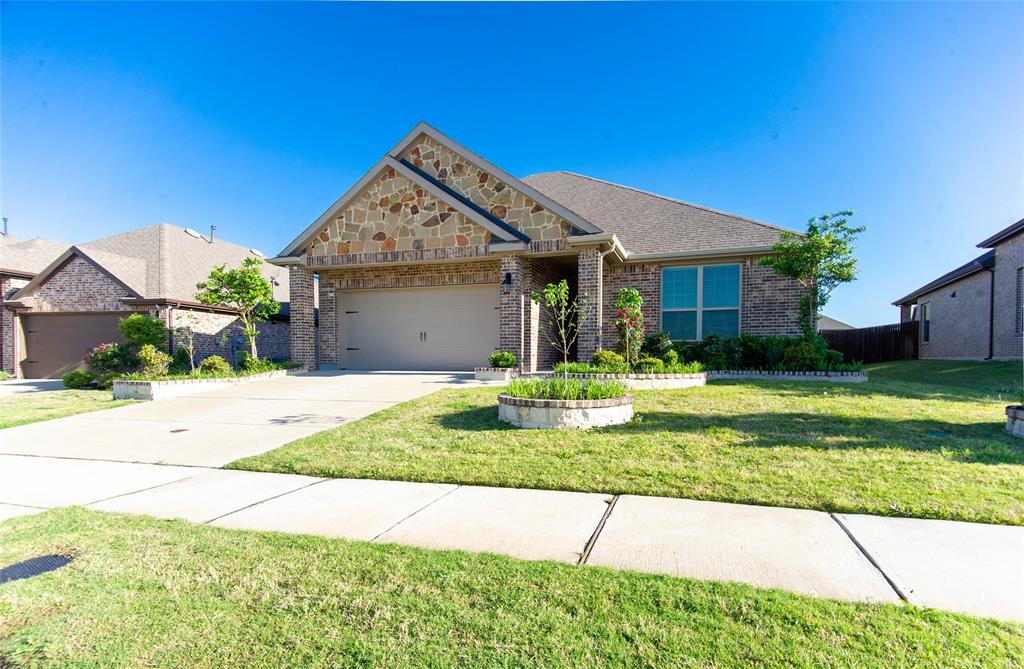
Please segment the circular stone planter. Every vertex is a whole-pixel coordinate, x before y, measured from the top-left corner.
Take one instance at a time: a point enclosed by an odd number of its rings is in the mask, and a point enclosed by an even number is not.
[[[621,397],[597,400],[559,400],[516,398],[501,393],[498,397],[498,419],[519,428],[547,429],[566,428],[585,429],[620,424],[629,422],[633,416],[632,396],[626,395]]]
[[[508,381],[517,375],[517,370],[513,368],[483,367],[477,367],[474,371],[475,380],[488,381]]]
[[[1006,407],[1005,411],[1007,418],[1006,429],[1008,433],[1018,438],[1024,438],[1024,406],[1018,405],[1011,405]]]

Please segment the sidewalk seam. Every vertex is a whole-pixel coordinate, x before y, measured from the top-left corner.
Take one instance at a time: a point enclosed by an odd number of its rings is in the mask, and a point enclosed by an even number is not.
[[[576,565],[582,565],[586,564],[592,550],[605,526],[605,525],[621,495],[613,495],[595,529],[591,536],[586,543],[578,561]]]
[[[370,542],[374,542],[382,536],[404,522],[462,487],[464,487],[460,483],[452,489],[443,494],[416,510],[406,516],[378,534],[369,540]]]
[[[332,480],[327,478],[322,478],[294,489],[286,491],[277,495],[271,496],[243,506],[200,523],[201,524],[209,524],[223,518],[264,503],[299,491]],[[232,470],[223,470],[227,472]]]
[[[909,604],[916,604],[911,597],[910,589],[903,586],[878,557],[863,543],[859,540],[845,521],[839,514],[830,512],[829,516],[836,522],[852,542],[884,578],[889,585],[902,600]]]
[[[169,481],[151,486],[119,494],[85,503],[84,506],[90,506],[118,498],[152,490],[179,482],[195,478],[202,474],[191,474],[191,475]]]

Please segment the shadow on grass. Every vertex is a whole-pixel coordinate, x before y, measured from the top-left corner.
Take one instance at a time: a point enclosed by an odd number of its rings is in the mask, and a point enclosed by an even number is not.
[[[684,412],[637,411],[639,419],[627,424],[602,428],[593,432],[595,440],[605,436],[652,436],[663,433],[666,437],[685,435],[710,439],[728,438],[734,445],[755,448],[795,447],[822,450],[839,450],[897,448],[909,451],[944,451],[960,462],[1024,465],[1024,447],[1006,433],[1002,423],[992,422],[957,424],[934,420],[901,420],[881,418],[855,418],[824,414],[797,412],[760,413],[733,415],[701,415]],[[475,432],[517,430],[498,420],[496,405],[448,412],[438,418],[438,425],[447,429]],[[536,439],[552,434],[545,431],[535,431]]]

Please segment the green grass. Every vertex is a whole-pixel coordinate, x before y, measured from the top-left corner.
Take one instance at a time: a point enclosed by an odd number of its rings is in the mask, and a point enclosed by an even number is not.
[[[4,396],[0,404],[0,429],[46,420],[117,407],[135,402],[131,400],[113,400],[110,390],[61,390],[28,393]]]
[[[0,524],[0,565],[54,552],[72,553],[77,560],[56,572],[0,585],[0,667],[204,667],[256,669],[286,667],[755,667],[1006,667],[1024,664],[1024,628],[1018,625],[902,606],[845,603],[732,584],[710,583],[586,567],[283,534],[247,532],[67,508]]]
[[[637,420],[630,424],[588,431],[519,430],[497,421],[496,388],[450,389],[390,408],[361,420],[304,438],[259,456],[238,460],[229,467],[336,477],[392,479],[665,496],[899,516],[950,519],[1024,525],[1024,445],[1004,432],[1004,406],[1019,396],[1020,363],[960,363],[915,361],[870,367],[870,382],[858,384],[763,381],[714,382],[705,387],[668,391],[633,391]]]

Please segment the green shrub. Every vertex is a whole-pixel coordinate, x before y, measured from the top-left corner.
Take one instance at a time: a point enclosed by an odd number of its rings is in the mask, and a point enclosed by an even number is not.
[[[146,345],[150,345],[160,351],[168,345],[168,332],[164,322],[143,314],[133,314],[119,321],[119,329],[127,344],[136,348],[140,348]]]
[[[199,368],[200,372],[207,374],[229,374],[233,371],[230,365],[222,356],[214,355],[206,358],[201,362]]]
[[[679,355],[674,349],[670,348],[662,354],[661,359],[666,367],[671,367],[676,366],[679,362]]]
[[[709,369],[739,369],[742,364],[742,349],[738,338],[725,339],[713,334],[704,339],[701,346],[701,359]]]
[[[832,349],[826,349],[824,359],[825,369],[835,369],[843,363],[843,354],[839,351]]]
[[[636,370],[642,373],[662,373],[664,370],[664,364],[662,360],[658,358],[641,358],[636,365]]]
[[[662,331],[647,334],[645,338],[641,350],[641,358],[662,358],[668,351],[673,350],[673,345],[669,333]]]
[[[140,362],[139,373],[144,376],[162,376],[167,374],[171,359],[169,355],[150,344],[143,344],[139,350],[138,357]]]
[[[99,376],[97,380],[97,389],[107,390],[112,389],[112,385],[114,381],[123,378],[123,374],[116,372],[108,372]]]
[[[615,351],[605,350],[598,350],[593,355],[591,359],[591,364],[595,369],[601,373],[621,374],[629,371],[624,357]]]
[[[863,363],[859,361],[848,362],[840,363],[831,368],[831,371],[850,372],[859,372],[863,370]]]
[[[822,352],[812,341],[804,340],[787,348],[782,358],[781,368],[786,371],[814,371],[821,370],[824,365],[824,357]]]
[[[82,369],[78,369],[63,375],[62,380],[64,387],[71,389],[78,389],[86,387],[93,383],[95,377],[91,372]]]
[[[510,381],[505,391],[507,395],[520,398],[539,399],[576,400],[585,399],[604,399],[624,396],[626,392],[626,386],[620,382],[612,380],[594,380],[564,379],[555,377],[540,379],[536,378],[516,379]]]
[[[698,361],[691,361],[693,362],[679,363],[669,366],[667,364],[664,370],[666,373],[681,374],[693,374],[705,371],[705,367],[704,364]]]
[[[497,368],[514,368],[518,363],[518,359],[516,355],[511,352],[505,351],[499,351],[491,354],[488,359],[490,366]]]
[[[566,374],[593,374],[600,373],[599,368],[589,363],[575,362],[558,362],[552,367],[556,372]]]
[[[138,358],[124,346],[116,343],[103,343],[91,349],[86,355],[84,361],[91,372],[97,376],[110,372],[122,372],[133,371],[139,364]]]
[[[0,371],[0,381],[4,381],[13,378],[13,375],[8,372],[1,370]]]
[[[260,358],[251,356],[247,354],[241,357],[240,364],[240,370],[248,374],[254,374],[267,372],[276,370],[280,368],[278,364],[273,362],[268,358]]]
[[[192,373],[191,359],[188,352],[185,348],[177,348],[173,353],[171,362],[168,370],[170,374],[178,375]]]

